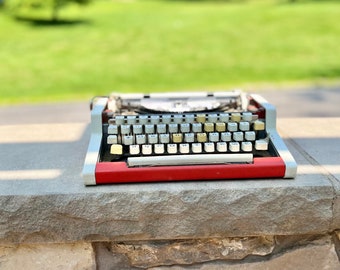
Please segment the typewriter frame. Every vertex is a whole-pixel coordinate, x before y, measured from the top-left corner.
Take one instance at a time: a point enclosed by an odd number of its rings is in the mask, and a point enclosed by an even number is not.
[[[242,106],[249,105],[249,100],[256,107],[260,118],[265,118],[265,128],[269,138],[278,156],[270,157],[254,157],[253,163],[249,164],[225,164],[162,166],[148,167],[128,167],[125,161],[105,162],[100,162],[100,152],[103,134],[102,125],[103,124],[104,112],[109,106],[110,97],[104,97],[96,98],[91,105],[91,135],[89,144],[82,173],[85,185],[91,185],[121,183],[153,182],[172,181],[207,180],[257,179],[264,178],[293,178],[296,176],[297,164],[276,129],[276,108],[260,95],[237,92],[242,99]],[[126,94],[119,96],[131,97],[137,99],[143,97],[143,94]],[[166,93],[164,94],[155,94],[156,96],[173,97],[175,93]],[[235,95],[235,92],[215,92],[219,95]],[[179,93],[182,95],[192,95],[195,93]],[[205,95],[210,96],[215,93],[202,93]],[[150,93],[148,97],[153,96]],[[199,95],[203,95],[200,91]]]

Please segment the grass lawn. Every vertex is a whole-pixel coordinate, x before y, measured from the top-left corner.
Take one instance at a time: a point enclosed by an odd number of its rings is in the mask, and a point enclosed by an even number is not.
[[[314,1],[290,4],[279,1],[251,2],[247,4],[198,1],[103,1],[95,0],[90,6],[80,8],[72,6],[62,10],[61,18],[82,20],[82,23],[53,25],[17,21],[0,11],[0,104],[14,103],[88,99],[95,95],[104,95],[114,91],[141,91],[208,90],[237,87],[246,85],[253,86],[269,83],[274,85],[287,83],[318,82],[325,79],[336,80],[340,78],[340,2]]]

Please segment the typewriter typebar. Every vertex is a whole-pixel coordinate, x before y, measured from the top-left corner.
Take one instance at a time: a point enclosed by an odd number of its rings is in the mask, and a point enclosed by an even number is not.
[[[238,91],[208,93],[204,92],[135,94],[112,94],[107,97],[94,98],[91,107],[91,136],[82,174],[86,185],[117,183],[173,181],[274,178],[295,178],[297,166],[295,161],[276,130],[276,108],[259,95],[245,93]]]

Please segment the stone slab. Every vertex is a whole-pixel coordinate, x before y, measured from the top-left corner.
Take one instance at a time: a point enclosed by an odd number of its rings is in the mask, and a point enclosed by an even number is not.
[[[125,184],[89,187],[84,186],[80,175],[89,139],[89,131],[87,123],[67,123],[21,124],[20,126],[6,125],[0,126],[0,242],[8,243],[23,242],[54,242],[77,241],[85,239],[92,241],[127,240],[181,239],[259,235],[277,235],[322,234],[339,226],[334,222],[338,207],[335,198],[338,165],[326,157],[333,157],[338,153],[334,144],[338,142],[339,133],[328,129],[330,125],[340,127],[340,118],[326,118],[322,121],[311,118],[288,118],[279,120],[280,127],[287,144],[299,164],[298,174],[295,180],[269,180],[211,181],[166,183]],[[329,136],[316,133],[305,136],[300,130],[313,130],[317,121],[319,131],[329,130]],[[322,149],[332,149],[336,150],[330,155]],[[328,171],[329,164],[335,171]]]

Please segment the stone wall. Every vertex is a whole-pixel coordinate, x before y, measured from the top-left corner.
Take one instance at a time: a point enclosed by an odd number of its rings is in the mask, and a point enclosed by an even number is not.
[[[83,269],[103,270],[122,269],[182,270],[188,269],[213,270],[227,269],[235,270],[292,269],[303,269],[314,270],[326,269],[333,270],[340,268],[338,255],[340,251],[340,233],[335,232],[331,234],[319,235],[238,237],[160,241],[105,242],[92,242],[38,244],[40,243],[0,246],[0,270],[25,269],[43,270],[48,269],[78,270]]]

